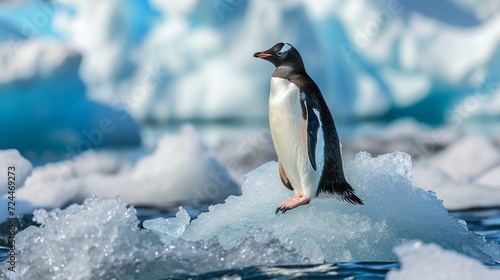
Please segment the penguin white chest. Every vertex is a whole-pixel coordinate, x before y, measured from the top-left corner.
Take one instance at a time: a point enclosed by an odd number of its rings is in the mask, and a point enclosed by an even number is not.
[[[323,155],[324,144],[322,128],[318,129],[316,152],[316,161],[317,169],[314,170],[309,160],[307,142],[307,121],[302,117],[301,96],[300,89],[294,84],[285,79],[274,77],[271,80],[271,89],[269,101],[269,117],[271,134],[273,142],[278,158],[284,169],[296,193],[300,195],[304,195],[310,198],[315,195],[319,184],[319,180],[323,169],[324,160]]]

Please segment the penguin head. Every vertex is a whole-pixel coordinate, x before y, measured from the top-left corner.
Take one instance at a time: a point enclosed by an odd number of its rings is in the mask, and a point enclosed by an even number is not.
[[[286,66],[302,66],[303,68],[303,63],[301,57],[299,53],[291,44],[281,42],[276,44],[268,50],[260,52],[255,53],[254,56],[268,61],[274,64],[275,67]]]

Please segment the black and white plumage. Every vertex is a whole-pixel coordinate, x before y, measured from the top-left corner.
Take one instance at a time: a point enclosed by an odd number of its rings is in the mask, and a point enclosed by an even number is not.
[[[269,119],[272,139],[278,156],[280,176],[285,186],[295,192],[295,197],[284,202],[277,208],[276,212],[285,212],[298,206],[309,203],[312,198],[317,196],[321,193],[329,193],[338,195],[340,199],[352,204],[363,204],[362,200],[356,196],[355,191],[346,180],[344,175],[339,140],[333,119],[319,88],[306,72],[302,59],[298,51],[288,43],[278,43],[266,51],[255,53],[254,56],[271,62],[276,67],[271,79],[271,87],[269,101]]]

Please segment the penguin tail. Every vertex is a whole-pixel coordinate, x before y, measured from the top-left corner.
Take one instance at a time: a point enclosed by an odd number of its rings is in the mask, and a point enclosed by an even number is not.
[[[344,181],[341,187],[336,188],[335,193],[339,196],[341,200],[354,205],[364,205],[363,201],[356,195],[354,190],[349,184],[347,181]]]

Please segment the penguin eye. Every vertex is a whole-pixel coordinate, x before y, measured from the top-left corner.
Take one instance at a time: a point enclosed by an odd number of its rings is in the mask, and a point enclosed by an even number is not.
[[[280,51],[280,52],[275,53],[277,54],[275,55],[280,56],[284,53]]]

